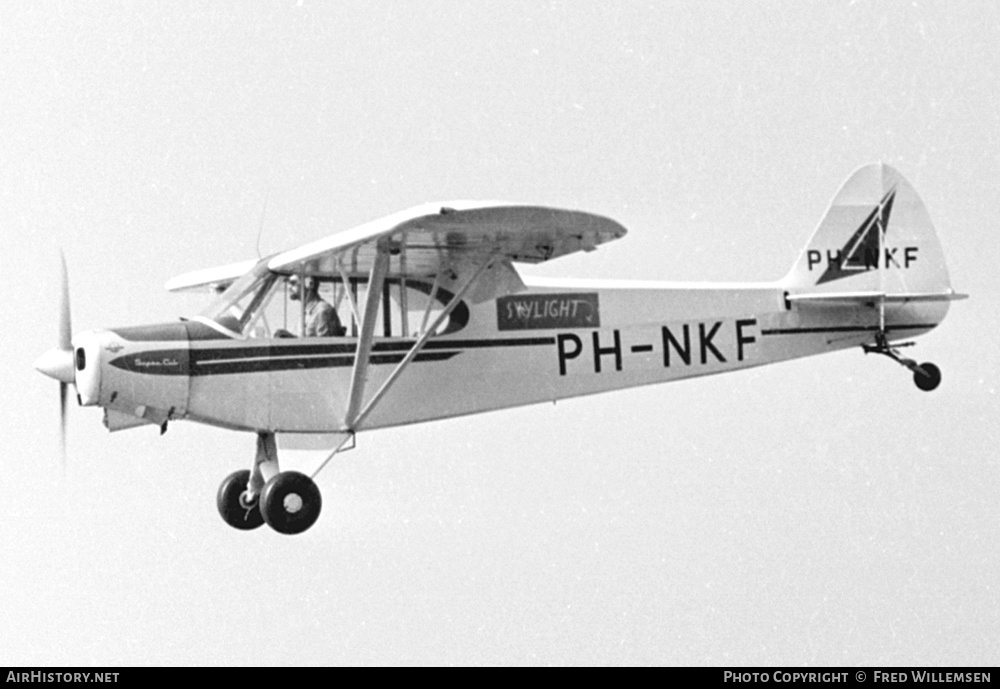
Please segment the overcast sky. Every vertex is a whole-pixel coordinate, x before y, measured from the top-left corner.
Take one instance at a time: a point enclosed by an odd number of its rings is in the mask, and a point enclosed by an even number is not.
[[[172,2],[0,3],[0,277],[6,307],[0,387],[7,450],[0,480],[0,661],[9,665],[268,664],[998,664],[1000,545],[998,222],[1000,215],[1000,11],[993,2],[277,2]],[[260,251],[290,248],[424,201],[460,198],[502,199],[583,209],[614,218],[630,229],[622,242],[523,272],[543,276],[688,280],[773,280],[786,273],[842,182],[860,165],[881,159],[913,182],[936,224],[956,289],[973,295],[911,351],[944,371],[940,389],[922,394],[902,367],[856,350],[723,376],[368,434],[318,476],[325,504],[319,522],[301,537],[229,529],[214,508],[218,482],[253,459],[254,436],[178,422],[161,438],[153,427],[107,434],[96,409],[70,407],[68,467],[59,467],[58,385],[31,369],[32,360],[57,342],[58,246],[67,252],[75,330],[173,320],[201,310],[203,298],[166,294],[162,284],[177,273],[255,257],[263,199],[269,196]],[[315,455],[285,460],[286,468],[315,466]]]

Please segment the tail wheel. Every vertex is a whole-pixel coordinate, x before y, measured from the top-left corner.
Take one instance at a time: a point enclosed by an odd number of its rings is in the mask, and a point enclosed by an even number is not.
[[[252,500],[246,500],[247,487],[250,476],[250,470],[242,470],[235,472],[227,477],[220,486],[217,497],[217,507],[224,521],[231,526],[240,530],[250,530],[260,527],[265,521],[259,509],[257,496]]]
[[[294,471],[281,472],[269,480],[260,495],[260,510],[266,523],[275,530],[284,534],[295,534],[302,533],[314,524],[320,514],[322,503],[320,492],[315,483],[307,475]]]
[[[938,387],[941,381],[941,373],[939,368],[932,363],[927,362],[919,365],[919,370],[914,369],[914,381],[917,387],[924,391],[931,391]]]

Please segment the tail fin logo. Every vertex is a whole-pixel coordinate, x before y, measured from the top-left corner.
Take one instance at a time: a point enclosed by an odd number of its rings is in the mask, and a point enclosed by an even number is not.
[[[880,260],[880,250],[883,245],[888,226],[896,189],[889,191],[861,224],[842,248],[834,254],[827,252],[827,268],[815,284],[820,284],[852,276],[878,267]],[[810,268],[813,260],[810,256]]]

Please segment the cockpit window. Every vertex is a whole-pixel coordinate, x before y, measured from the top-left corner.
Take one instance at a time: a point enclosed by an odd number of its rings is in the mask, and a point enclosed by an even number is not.
[[[325,336],[355,338],[360,332],[357,314],[364,309],[367,299],[367,280],[363,278],[350,278],[346,286],[341,278],[287,276],[270,272],[263,260],[250,272],[236,281],[201,315],[238,335],[250,338],[276,338]],[[445,289],[435,289],[432,283],[414,279],[386,278],[379,303],[374,336],[415,339],[435,322],[453,295]],[[468,308],[462,303],[436,327],[436,334],[455,332],[463,327],[468,319]],[[316,295],[307,299],[303,307],[304,288],[314,282],[317,288]],[[323,319],[336,326],[317,328],[318,311],[323,311]]]
[[[279,277],[267,269],[263,260],[251,271],[237,280],[212,304],[201,315],[236,333],[245,333],[253,323],[263,312],[268,300],[273,296],[273,288]]]

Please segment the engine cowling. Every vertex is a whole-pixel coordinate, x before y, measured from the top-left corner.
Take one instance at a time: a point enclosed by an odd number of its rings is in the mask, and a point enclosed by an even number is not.
[[[182,417],[186,413],[189,391],[189,352],[187,331],[183,322],[85,332],[73,337],[75,373],[80,405],[87,406],[96,405],[159,425],[172,418]]]

